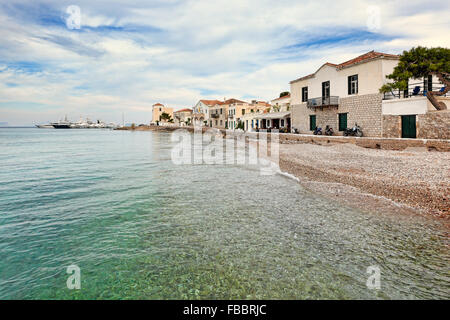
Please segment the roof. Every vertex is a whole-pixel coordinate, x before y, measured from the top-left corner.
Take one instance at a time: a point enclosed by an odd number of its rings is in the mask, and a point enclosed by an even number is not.
[[[290,98],[290,94],[283,96],[272,100],[272,101],[281,100],[283,99]]]
[[[226,104],[241,103],[245,103],[247,102],[243,101],[237,99],[231,98],[233,99],[228,99],[223,102],[222,104]]]
[[[174,111],[174,113],[183,112],[192,112],[192,109],[186,108],[185,109],[181,109],[181,110]]]
[[[164,106],[164,105],[160,103],[157,103],[152,106]]]
[[[390,54],[373,51],[371,51],[362,55],[339,64],[335,64],[327,62],[320,67],[316,72],[297,79],[291,81],[290,83],[292,83],[308,79],[314,77],[318,70],[319,70],[325,65],[336,68],[336,70],[340,70],[359,64],[364,63],[378,59],[399,59],[399,55]]]
[[[256,116],[255,119],[279,119],[284,118],[290,116],[291,112],[275,112],[273,113],[265,113],[259,116]]]
[[[202,102],[204,104],[209,106],[217,104],[221,104],[222,102],[218,100],[200,100],[200,102]]]

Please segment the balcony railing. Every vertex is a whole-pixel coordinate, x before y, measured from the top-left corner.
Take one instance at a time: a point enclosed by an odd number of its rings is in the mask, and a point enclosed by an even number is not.
[[[234,115],[232,114],[228,114],[228,118],[233,119],[234,117]]]
[[[388,92],[383,94],[383,100],[387,100],[403,98],[426,96],[428,87],[424,88],[423,82],[416,83],[410,83],[407,90],[393,90],[392,92]],[[440,91],[444,90],[445,86],[441,83],[437,83],[433,82],[432,85],[432,91]],[[450,96],[450,94],[448,93],[443,96]]]
[[[322,107],[337,106],[339,105],[339,97],[337,96],[331,96],[327,97],[320,97],[316,98],[308,99],[307,103],[307,107],[312,108]]]
[[[217,113],[212,113],[210,114],[211,118],[219,118],[219,114]]]

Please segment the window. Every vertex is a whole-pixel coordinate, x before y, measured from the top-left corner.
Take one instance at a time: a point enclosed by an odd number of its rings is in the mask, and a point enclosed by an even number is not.
[[[307,102],[308,98],[308,87],[303,87],[302,90],[302,102]]]
[[[220,126],[222,126],[223,122],[224,121],[220,120]]]
[[[310,118],[310,129],[311,131],[315,130],[316,126],[316,115],[311,115],[309,116]]]
[[[432,75],[428,75],[427,77],[424,77],[424,91],[432,91]]]
[[[322,83],[322,97],[324,100],[329,98],[330,96],[330,81],[327,81]]]
[[[218,120],[215,120],[215,124],[217,127],[218,124]]]
[[[339,131],[345,131],[347,128],[347,113],[339,113],[338,117],[339,123]]]
[[[281,121],[281,127],[284,127],[284,119],[281,119],[280,123]]]
[[[162,110],[160,107],[159,109],[160,113]]]
[[[245,109],[242,109],[242,115],[245,115]]]
[[[224,113],[223,112],[222,107],[220,110],[220,114]]]
[[[357,94],[358,92],[358,75],[353,75],[348,77],[348,94],[350,95]]]
[[[252,120],[251,123],[251,127],[254,128],[254,120]]]

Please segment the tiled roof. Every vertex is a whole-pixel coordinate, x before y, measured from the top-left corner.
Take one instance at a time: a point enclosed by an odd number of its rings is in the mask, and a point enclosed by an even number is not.
[[[325,65],[329,66],[334,67],[339,70],[358,64],[368,62],[377,59],[381,58],[394,59],[399,59],[399,55],[389,54],[373,51],[369,52],[339,64],[335,64],[327,62],[321,66],[318,70],[325,66]],[[303,80],[314,77],[316,72],[294,80],[289,83],[297,82]]]
[[[183,112],[192,112],[192,109],[186,108],[185,109],[181,109],[181,110],[174,111],[174,113]]]
[[[379,58],[390,58],[399,59],[399,56],[397,55],[383,53],[372,51],[342,63],[338,65],[337,66],[338,69],[342,69],[346,67],[348,67],[352,65],[370,61],[371,60]]]
[[[160,103],[157,103],[152,106],[164,106],[164,105]]]
[[[199,100],[206,105],[211,106],[217,104],[221,104],[222,102],[218,100]]]
[[[223,102],[222,104],[226,104],[241,103],[245,103],[245,101],[242,101],[237,99],[231,98],[233,99],[228,99]]]
[[[290,94],[283,96],[272,100],[272,101],[286,99],[286,98],[290,98]]]

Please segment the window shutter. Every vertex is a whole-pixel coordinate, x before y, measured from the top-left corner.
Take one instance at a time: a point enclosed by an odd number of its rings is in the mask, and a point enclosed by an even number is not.
[[[348,95],[351,95],[351,76],[349,76],[348,79]]]

